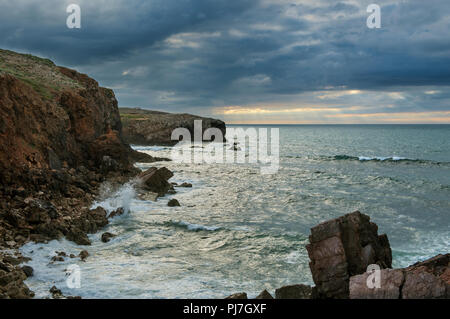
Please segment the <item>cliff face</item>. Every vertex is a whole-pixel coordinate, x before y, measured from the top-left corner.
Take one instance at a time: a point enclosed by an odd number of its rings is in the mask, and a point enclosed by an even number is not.
[[[0,247],[16,248],[28,241],[43,242],[64,236],[77,243],[89,244],[86,233],[93,232],[107,223],[106,212],[92,211],[89,208],[101,184],[106,180],[116,183],[123,183],[140,171],[133,166],[134,161],[147,162],[156,161],[151,156],[133,151],[123,140],[121,122],[116,99],[112,90],[100,87],[96,81],[73,70],[56,66],[52,61],[0,49]]]
[[[191,133],[192,139],[194,136],[194,120],[202,120],[202,128],[203,132],[209,128],[219,128],[225,138],[226,127],[224,122],[217,119],[207,118],[197,116],[188,114],[178,114],[153,111],[138,109],[120,108],[120,113],[123,125],[123,133],[124,139],[127,143],[139,145],[174,145],[178,142],[171,140],[171,133],[177,128],[187,128]]]
[[[0,49],[0,173],[3,184],[10,184],[13,179],[32,168],[43,169],[59,169],[63,167],[76,167],[83,166],[91,170],[99,171],[103,164],[104,157],[107,156],[115,162],[117,167],[124,170],[131,169],[133,152],[129,146],[122,141],[122,128],[117,103],[113,91],[99,86],[97,82],[87,76],[66,68],[55,66],[51,61]]]

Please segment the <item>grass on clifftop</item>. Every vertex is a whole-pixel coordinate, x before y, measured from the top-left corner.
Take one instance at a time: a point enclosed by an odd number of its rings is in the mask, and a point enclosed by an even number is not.
[[[28,84],[39,94],[46,99],[52,99],[55,92],[70,88],[81,88],[82,86],[77,82],[61,73],[55,64],[50,60],[38,57],[28,54],[22,54],[7,50],[0,49],[0,74],[4,73],[12,75]]]

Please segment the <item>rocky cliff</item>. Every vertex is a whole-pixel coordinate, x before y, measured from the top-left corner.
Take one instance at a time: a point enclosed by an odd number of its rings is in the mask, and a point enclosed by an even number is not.
[[[219,120],[210,118],[206,118],[188,114],[178,114],[138,109],[126,108],[120,108],[120,113],[123,125],[123,135],[126,142],[130,144],[143,145],[174,145],[178,142],[171,140],[171,135],[174,129],[179,128],[187,128],[191,133],[192,139],[194,136],[194,120],[202,120],[202,132],[209,128],[216,128],[220,129],[224,138],[226,131],[225,123]]]
[[[150,162],[155,160],[151,157],[134,151],[123,141],[121,120],[116,99],[112,90],[100,87],[96,81],[73,70],[57,66],[49,60],[0,49],[0,246],[15,248],[29,240],[42,241],[69,235],[75,241],[87,243],[85,234],[105,224],[106,214],[93,212],[88,209],[100,183],[108,179],[124,180],[140,172],[133,165],[135,160]]]
[[[130,168],[135,154],[122,139],[122,127],[116,99],[112,90],[100,87],[96,81],[76,71],[54,65],[51,61],[28,55],[24,55],[9,51],[0,50],[0,173],[3,184],[12,182],[11,178],[22,174],[32,168],[45,169],[59,169],[63,167],[77,167],[82,166],[97,171],[102,167],[106,155],[119,167],[126,170]]]

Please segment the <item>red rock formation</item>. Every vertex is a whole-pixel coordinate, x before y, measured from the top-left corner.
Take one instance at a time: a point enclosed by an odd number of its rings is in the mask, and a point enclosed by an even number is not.
[[[446,299],[450,298],[450,254],[439,255],[425,261],[417,263],[409,267],[401,269],[384,269],[380,271],[379,276],[380,280],[379,287],[368,287],[367,280],[370,274],[366,273],[359,275],[350,278],[350,299]]]
[[[313,294],[315,298],[349,298],[349,280],[351,276],[357,275],[366,272],[368,264],[377,264],[382,268],[390,268],[392,261],[391,249],[386,235],[377,235],[378,228],[376,224],[370,222],[370,217],[357,211],[356,212],[325,222],[311,229],[310,244],[306,246],[311,261],[310,267],[314,281],[316,285]]]

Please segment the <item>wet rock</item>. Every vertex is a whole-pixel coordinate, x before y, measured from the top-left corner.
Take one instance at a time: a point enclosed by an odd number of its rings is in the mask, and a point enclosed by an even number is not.
[[[168,206],[171,207],[177,207],[181,206],[179,202],[177,202],[179,201],[175,199],[171,199],[168,203]]]
[[[28,279],[28,277],[32,277],[34,272],[33,268],[29,266],[26,265],[21,268],[23,272],[24,272],[27,277]]]
[[[86,233],[81,230],[77,228],[71,228],[69,232],[67,233],[66,238],[69,240],[74,242],[78,245],[82,245],[86,246],[91,245],[91,242],[88,237]]]
[[[192,188],[192,184],[190,183],[185,182],[179,185],[178,186],[178,187],[187,188]]]
[[[85,250],[84,250],[80,252],[79,256],[82,261],[85,261],[89,255],[89,253]]]
[[[244,291],[244,293],[239,293],[233,294],[225,298],[226,299],[248,299],[247,295]]]
[[[116,210],[111,212],[109,215],[110,218],[114,218],[114,217],[123,215],[125,213],[125,209],[121,207],[117,209]]]
[[[274,299],[272,295],[266,290],[265,290],[261,292],[255,299]]]
[[[64,297],[61,290],[56,287],[57,286],[52,286],[49,290],[49,291],[52,295],[52,298],[56,299],[60,299]]]
[[[102,242],[106,243],[110,241],[112,237],[113,238],[117,236],[116,235],[108,232],[107,232],[103,234],[102,234],[101,238]]]
[[[311,234],[309,238],[310,244],[306,246],[310,259],[310,267],[315,284],[314,295],[318,298],[330,298],[345,299],[349,298],[349,280],[351,276],[362,274],[366,272],[368,265],[373,264],[377,264],[382,268],[391,268],[392,259],[392,255],[388,239],[386,235],[378,235],[378,226],[370,221],[370,217],[357,211],[356,212],[325,222],[316,226],[311,229]]]
[[[160,196],[164,196],[173,186],[167,181],[174,175],[171,171],[164,167],[159,169],[155,167],[153,167],[139,175],[141,187],[149,191],[156,193]]]
[[[125,212],[124,208],[120,207],[122,208],[119,208],[116,210],[110,213],[109,218],[114,218],[114,217],[123,215]]]
[[[64,262],[65,259],[63,257],[59,256],[53,256],[51,259],[52,262]]]
[[[312,288],[309,286],[301,284],[297,285],[295,285],[285,286],[275,290],[275,299],[311,299],[312,293]]]

